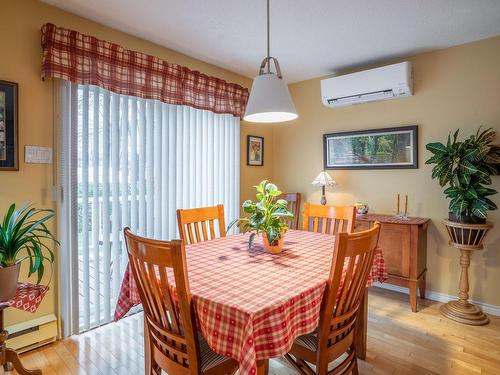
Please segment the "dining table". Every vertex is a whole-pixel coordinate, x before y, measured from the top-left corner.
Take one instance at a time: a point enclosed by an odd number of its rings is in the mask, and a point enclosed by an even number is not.
[[[257,236],[249,248],[249,234],[237,234],[185,246],[189,285],[199,328],[212,350],[219,354],[233,358],[238,361],[240,375],[267,374],[269,359],[282,356],[289,351],[296,337],[312,332],[318,326],[321,303],[332,264],[336,236],[299,230],[288,230],[285,235],[282,254],[270,254],[264,250],[261,237]],[[124,317],[132,307],[140,303],[140,297],[131,273],[127,266],[122,283],[115,311],[115,321]],[[361,307],[361,318],[356,331],[358,357],[364,358],[366,354],[367,304],[366,292]],[[376,248],[373,265],[368,278],[367,287],[376,281],[383,282],[388,277],[381,249]],[[146,349],[146,363],[151,360]],[[334,271],[344,272],[345,268]]]

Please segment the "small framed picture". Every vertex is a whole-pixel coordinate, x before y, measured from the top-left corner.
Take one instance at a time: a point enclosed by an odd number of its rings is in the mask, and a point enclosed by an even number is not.
[[[414,169],[418,168],[418,126],[405,126],[403,127],[398,127],[359,131],[341,132],[325,134],[323,138],[324,154],[324,165],[325,169]]]
[[[17,83],[9,82],[0,80],[0,171],[18,171],[18,110],[17,106],[18,98],[18,87]]]
[[[252,166],[264,166],[264,139],[263,137],[248,135],[247,138],[247,165]]]

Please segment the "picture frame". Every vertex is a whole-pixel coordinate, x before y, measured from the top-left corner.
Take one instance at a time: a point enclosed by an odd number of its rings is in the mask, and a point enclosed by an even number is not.
[[[323,138],[324,164],[324,169],[341,169],[346,170],[369,169],[418,169],[418,125],[394,127],[358,131],[340,132],[324,134]]]
[[[264,138],[259,136],[247,135],[247,166],[264,166]]]
[[[18,84],[13,82],[5,81],[0,80],[0,171],[19,171],[18,158]]]

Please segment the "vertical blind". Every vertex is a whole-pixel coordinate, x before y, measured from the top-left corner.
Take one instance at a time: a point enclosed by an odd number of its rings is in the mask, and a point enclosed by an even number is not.
[[[78,303],[78,309],[69,308],[73,329],[65,329],[66,334],[83,331],[111,321],[127,259],[122,230],[129,225],[134,233],[153,238],[164,239],[178,238],[176,209],[223,204],[228,222],[239,215],[239,165],[240,151],[239,118],[229,114],[218,114],[208,111],[116,94],[96,86],[80,85],[62,81],[61,86],[61,162],[62,205],[61,210],[62,249],[69,252],[70,261],[63,261],[61,266],[67,268],[68,283],[63,287],[72,288],[70,292],[62,295],[72,295],[72,304]]]

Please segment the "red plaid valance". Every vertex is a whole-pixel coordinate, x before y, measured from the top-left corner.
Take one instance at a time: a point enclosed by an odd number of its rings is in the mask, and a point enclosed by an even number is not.
[[[169,104],[184,105],[217,113],[225,113],[240,117],[243,116],[248,98],[248,89],[176,64],[172,64],[153,56],[125,49],[119,45],[101,40],[75,31],[58,27],[48,22],[42,28],[42,45],[43,51],[42,78],[58,78],[81,84],[95,85],[119,94],[134,96],[149,99],[156,99]]]

